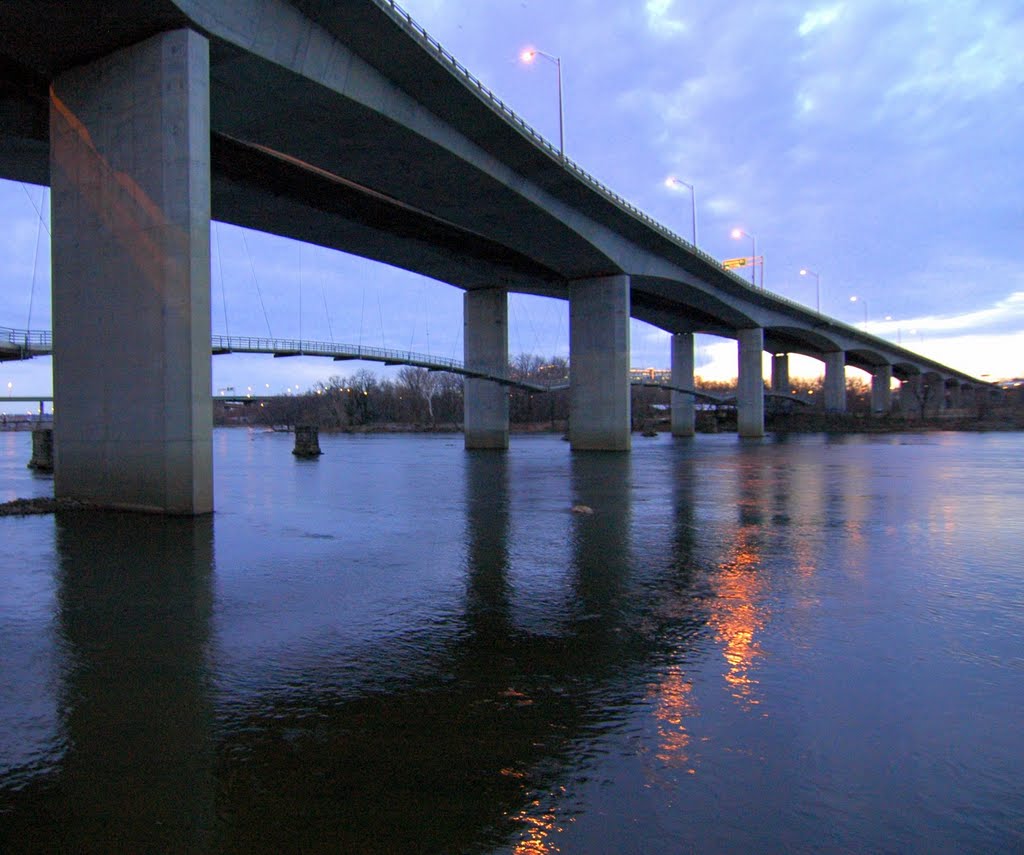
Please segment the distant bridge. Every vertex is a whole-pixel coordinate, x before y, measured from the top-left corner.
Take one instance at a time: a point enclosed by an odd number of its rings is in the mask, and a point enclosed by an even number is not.
[[[463,362],[449,358],[407,351],[330,342],[243,336],[212,335],[211,355],[221,355],[235,353],[269,354],[277,358],[304,356],[331,358],[336,361],[359,360],[377,362],[387,365],[405,365],[424,368],[431,371],[443,371],[470,378],[489,380],[505,386],[540,393],[546,393],[569,389],[569,378],[553,384],[541,384],[513,378],[505,374],[491,374],[467,368]],[[35,331],[0,327],[0,361],[23,360],[52,354],[52,336],[49,330]],[[718,404],[729,403],[728,399],[675,385],[637,380],[631,385],[675,391],[691,395],[696,399]],[[27,400],[44,400],[37,396]]]

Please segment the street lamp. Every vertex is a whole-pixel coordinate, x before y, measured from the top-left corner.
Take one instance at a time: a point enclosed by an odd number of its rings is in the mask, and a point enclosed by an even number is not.
[[[532,63],[537,56],[541,56],[556,64],[557,73],[559,118],[559,130],[560,154],[563,160],[565,156],[564,143],[564,120],[562,74],[561,61],[559,57],[534,48],[526,48],[519,56],[524,63]]]
[[[732,239],[739,239],[745,236],[750,238],[752,247],[751,254],[751,284],[756,286],[755,276],[756,258],[756,236],[739,228],[734,228],[731,233]],[[761,281],[763,286],[763,265],[762,267]]]
[[[819,315],[821,313],[820,300],[820,277],[818,273],[809,269],[804,268],[799,271],[801,276],[813,276],[816,284],[816,310]]]
[[[898,345],[902,345],[902,339],[901,328],[897,326],[897,341]],[[886,315],[885,318],[886,321],[897,321],[894,317],[890,315]]]
[[[674,176],[669,176],[665,181],[665,185],[672,189],[682,186],[689,189],[691,197],[692,238],[692,246],[697,247],[697,220],[695,198],[695,190],[694,185]]]
[[[866,332],[868,322],[868,305],[866,299],[855,295],[850,297],[851,302],[859,302],[863,305],[864,321],[864,328]]]

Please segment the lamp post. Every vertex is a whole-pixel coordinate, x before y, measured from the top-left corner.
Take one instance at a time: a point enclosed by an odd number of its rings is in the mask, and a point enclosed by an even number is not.
[[[697,220],[695,198],[695,190],[694,185],[674,176],[670,176],[665,181],[665,185],[670,188],[676,188],[680,186],[686,187],[690,191],[691,199],[692,237],[692,246],[697,247]]]
[[[562,73],[561,61],[558,57],[535,48],[529,48],[522,51],[520,58],[525,63],[531,63],[539,55],[554,63],[557,70],[559,125],[559,147],[561,158],[565,158],[564,139],[564,119]]]
[[[866,299],[855,295],[850,297],[851,302],[859,302],[863,305],[864,321],[864,328],[866,332],[868,322],[868,305]]]
[[[751,279],[752,285],[756,286],[755,272],[756,264],[756,236],[739,228],[734,228],[731,233],[732,239],[739,239],[745,236],[750,238],[752,247],[751,254]],[[763,266],[762,264],[761,282],[763,287]]]
[[[819,315],[821,314],[820,297],[820,277],[818,273],[809,269],[804,268],[799,271],[801,276],[813,276],[816,284],[816,310]]]
[[[900,345],[902,344],[902,339],[901,328],[897,326],[897,344]],[[886,315],[885,318],[886,321],[896,321],[897,319],[890,315]]]

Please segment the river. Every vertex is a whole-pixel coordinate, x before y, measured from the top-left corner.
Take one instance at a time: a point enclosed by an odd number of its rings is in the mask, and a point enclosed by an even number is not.
[[[294,460],[291,436],[234,428],[214,431],[216,514],[197,520],[86,512],[0,520],[0,851],[310,853],[1024,852],[1024,434],[801,435],[746,442],[731,435],[635,438],[632,454],[575,454],[556,436],[514,436],[509,452],[465,452],[460,435],[322,435],[320,460]],[[30,435],[0,432],[0,500],[52,493],[52,480],[29,473]]]

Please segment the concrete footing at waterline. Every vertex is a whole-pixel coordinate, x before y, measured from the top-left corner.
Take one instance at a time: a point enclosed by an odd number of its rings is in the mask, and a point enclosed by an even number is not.
[[[32,455],[27,467],[37,472],[52,473],[54,469],[53,456],[53,430],[49,428],[37,428],[32,430]]]
[[[317,458],[323,453],[319,445],[319,427],[314,425],[295,425],[295,444],[292,454],[299,458],[306,459]]]

